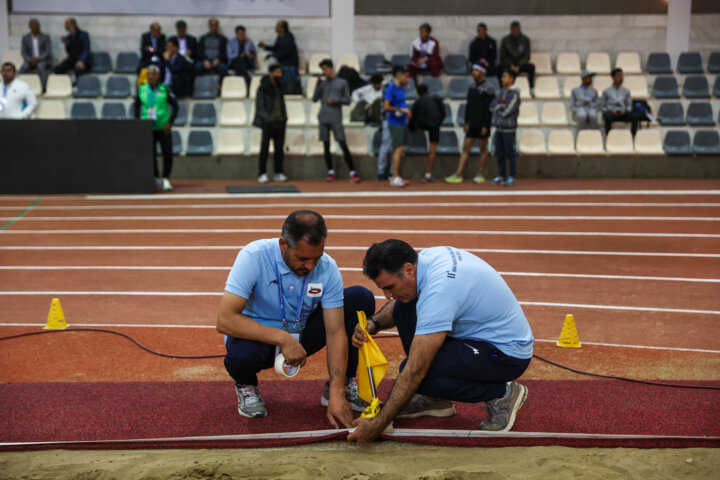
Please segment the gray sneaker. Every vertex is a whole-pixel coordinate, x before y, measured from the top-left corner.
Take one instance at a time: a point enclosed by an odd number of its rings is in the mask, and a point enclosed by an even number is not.
[[[240,415],[250,418],[264,418],[267,414],[266,407],[257,387],[253,385],[243,385],[235,383],[235,388],[238,399],[238,411]]]
[[[528,388],[513,381],[509,383],[509,393],[503,397],[487,402],[487,407],[489,418],[480,423],[479,429],[485,431],[491,431],[500,433],[509,431],[514,424],[517,412],[522,406],[527,398]]]
[[[353,411],[362,413],[370,404],[358,396],[357,388],[357,384],[355,380],[352,379],[347,382],[345,388],[345,398],[350,404]],[[329,403],[329,382],[326,382],[322,394],[320,403],[322,407],[327,407]]]
[[[435,398],[419,394],[415,394],[411,400],[402,411],[398,414],[396,418],[415,418],[424,416],[439,417],[449,417],[455,414],[455,407],[452,401],[443,399]]]

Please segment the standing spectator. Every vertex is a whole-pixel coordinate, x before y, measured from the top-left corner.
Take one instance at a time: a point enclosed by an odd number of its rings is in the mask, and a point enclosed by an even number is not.
[[[276,25],[275,29],[277,36],[274,45],[267,45],[262,41],[257,45],[261,48],[270,52],[266,58],[274,58],[281,66],[283,70],[283,85],[286,93],[291,94],[302,93],[299,78],[299,63],[297,47],[293,34],[289,30],[288,22],[284,20],[279,20]]]
[[[488,157],[488,141],[492,120],[492,114],[489,107],[495,96],[495,88],[485,79],[486,71],[482,65],[474,64],[472,70],[474,84],[470,86],[467,93],[464,125],[463,129],[466,135],[460,159],[456,173],[444,179],[448,183],[463,183],[462,175],[473,145],[477,140],[481,153],[480,168],[477,174],[473,179],[475,183],[480,184],[485,182],[485,173]]]
[[[358,183],[362,180],[357,176],[352,157],[346,143],[344,128],[342,122],[342,105],[350,105],[350,94],[349,87],[346,81],[335,74],[333,63],[330,59],[324,59],[319,64],[323,75],[318,79],[312,100],[313,102],[322,101],[318,115],[319,129],[318,138],[323,144],[325,162],[328,172],[326,181],[330,182],[335,180],[336,174],[333,168],[332,157],[330,150],[330,131],[332,130],[334,138],[341,147],[345,161],[350,171],[350,178],[353,183]]]
[[[484,68],[488,76],[496,76],[497,48],[496,40],[487,35],[487,27],[485,23],[479,23],[476,28],[477,34],[476,38],[471,42],[469,47],[468,58],[471,65],[479,65]]]
[[[592,85],[593,78],[595,74],[594,72],[584,71],[581,75],[581,84],[573,89],[571,95],[571,109],[577,124],[577,129],[598,129],[597,117],[599,101],[599,97],[597,91]]]
[[[192,65],[184,56],[179,53],[179,48],[178,41],[173,38],[167,39],[165,51],[163,55],[164,81],[166,85],[170,86],[174,94],[179,98],[183,98],[192,95],[193,90],[194,70]]]
[[[162,32],[161,25],[157,22],[150,23],[149,31],[141,35],[140,50],[140,59],[138,71],[152,63],[157,63],[157,60],[161,58],[165,51],[166,43],[166,37]]]
[[[259,160],[259,171],[258,182],[265,183],[270,180],[266,172],[266,165],[268,156],[270,139],[274,142],[274,171],[273,180],[282,182],[288,179],[283,173],[284,143],[287,118],[283,88],[281,82],[283,71],[279,65],[274,64],[269,66],[269,75],[263,77],[256,96],[256,113],[252,124],[262,130],[262,136]]]
[[[516,76],[520,73],[527,73],[530,87],[534,89],[535,69],[535,65],[529,62],[531,52],[530,39],[521,33],[519,21],[512,21],[510,28],[510,34],[502,38],[500,49],[500,63],[503,70],[512,69]]]
[[[68,35],[61,38],[66,50],[68,56],[58,65],[54,69],[54,73],[61,74],[71,72],[78,76],[91,71],[92,61],[89,35],[84,31],[80,30],[74,17],[65,19],[65,28],[68,33]]]
[[[383,95],[382,91],[383,77],[379,74],[373,74],[370,79],[370,83],[353,91],[351,95],[352,101],[355,105],[351,114],[351,121],[362,121],[367,124],[381,124],[382,97]]]
[[[417,73],[421,71],[430,73],[431,76],[436,77],[440,75],[443,65],[439,50],[440,50],[439,43],[435,38],[430,36],[432,29],[428,23],[424,23],[419,28],[419,37],[414,40],[411,45],[410,62],[406,68],[417,85]]]
[[[251,79],[250,72],[254,72],[257,67],[256,63],[257,53],[255,46],[251,39],[246,37],[246,30],[244,26],[238,25],[235,29],[235,37],[229,40],[227,46],[227,55],[229,68],[233,69],[236,75],[244,77],[249,91]]]
[[[392,144],[393,150],[393,175],[390,181],[390,186],[401,187],[407,186],[410,182],[403,179],[400,175],[401,162],[407,135],[407,124],[409,119],[412,115],[407,106],[404,88],[409,83],[409,73],[405,67],[397,66],[393,68],[394,81],[388,85],[385,91],[384,104],[384,111],[387,112],[388,120],[388,129]]]
[[[16,68],[14,64],[9,62],[4,62],[1,68],[2,82],[2,88],[0,100],[0,119],[29,119],[37,106],[37,101],[35,96],[26,82],[16,78]]]
[[[20,69],[19,73],[26,73],[35,69],[40,77],[43,93],[46,89],[47,79],[51,67],[52,49],[50,37],[40,31],[40,25],[37,19],[32,18],[29,22],[29,26],[30,32],[22,37],[21,46],[21,51],[24,61]]]
[[[381,113],[382,123],[380,128],[381,130],[381,144],[378,153],[378,164],[377,181],[383,181],[389,178],[393,172],[391,155],[393,151],[393,145],[388,122],[389,114],[385,111],[384,106],[385,97],[387,90],[391,86],[395,79],[391,79],[389,83],[385,85],[382,90],[382,96],[381,100],[382,104],[381,109]]]
[[[412,128],[418,128],[428,132],[429,140],[429,153],[427,166],[424,175],[423,180],[428,183],[434,181],[432,174],[440,132],[440,128],[445,116],[445,111],[443,101],[438,97],[429,93],[427,85],[421,84],[417,89],[419,97],[413,105],[410,123]]]
[[[193,62],[199,56],[197,39],[193,36],[187,34],[187,23],[183,20],[178,20],[175,25],[177,34],[169,38],[176,40],[180,55],[184,56],[188,61]]]
[[[163,160],[163,175],[159,178],[156,160],[153,161],[154,173],[158,187],[165,191],[173,190],[169,180],[173,162],[172,139],[172,125],[178,113],[178,104],[174,95],[168,86],[160,82],[161,75],[160,68],[156,65],[152,64],[147,67],[147,82],[139,87],[137,96],[134,105],[135,118],[152,121],[153,140],[152,144],[153,152],[153,158],[155,158],[156,144],[160,144]]]
[[[498,175],[490,182],[497,185],[515,186],[516,165],[517,161],[516,137],[517,119],[521,102],[519,88],[514,85],[517,73],[511,69],[506,69],[501,78],[501,88],[490,108],[493,113],[493,118],[492,122],[496,129],[494,137],[494,149],[498,165]],[[509,164],[509,175],[507,175],[506,159]]]
[[[622,85],[623,81],[623,71],[619,68],[615,68],[611,73],[613,84],[603,91],[600,104],[601,103],[604,119],[606,136],[610,130],[614,121],[631,122],[631,132],[634,137],[638,127],[638,119],[631,114],[632,108],[632,101],[630,91]]]
[[[209,32],[200,38],[198,59],[195,64],[195,70],[197,76],[208,74],[218,74],[221,80],[226,74],[228,69],[227,62],[227,38],[219,32],[219,21],[215,18],[211,18],[208,23],[209,28]]]

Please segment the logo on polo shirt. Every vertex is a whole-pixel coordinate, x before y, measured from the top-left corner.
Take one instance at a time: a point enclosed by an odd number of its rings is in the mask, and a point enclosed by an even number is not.
[[[310,297],[321,297],[322,295],[323,289],[323,285],[320,283],[312,283],[308,285],[307,296]]]

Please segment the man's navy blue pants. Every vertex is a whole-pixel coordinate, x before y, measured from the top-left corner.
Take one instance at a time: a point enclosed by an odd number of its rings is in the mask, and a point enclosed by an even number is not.
[[[506,383],[520,377],[529,365],[531,359],[519,359],[505,354],[488,342],[473,340],[464,340],[447,337],[436,354],[425,378],[416,392],[427,396],[469,403],[486,402],[503,396],[506,392]],[[406,355],[408,355],[414,336],[417,322],[416,301],[409,303],[395,302],[393,316]],[[404,369],[407,358],[400,365],[400,371]]]
[[[251,340],[240,339],[228,336],[226,342],[227,353],[224,362],[227,371],[236,382],[243,385],[258,385],[257,373],[262,370],[274,367],[276,346]],[[346,377],[351,378],[355,376],[358,362],[358,350],[352,346],[350,341],[357,323],[357,311],[364,311],[369,318],[375,311],[375,300],[373,294],[368,289],[358,286],[344,288],[344,300],[345,326],[349,347]],[[322,304],[308,317],[306,326],[302,333],[300,343],[306,351],[308,357],[321,350],[326,344],[326,333],[323,318]]]

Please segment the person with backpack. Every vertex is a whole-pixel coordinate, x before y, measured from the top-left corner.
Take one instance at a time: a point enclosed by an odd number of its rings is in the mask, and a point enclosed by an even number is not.
[[[410,125],[411,130],[419,129],[428,132],[429,140],[429,151],[427,167],[422,180],[428,183],[434,181],[432,173],[433,168],[436,157],[437,146],[439,141],[440,128],[445,116],[445,111],[443,101],[438,97],[429,93],[427,85],[421,84],[416,88],[419,96],[413,105],[411,112]]]

